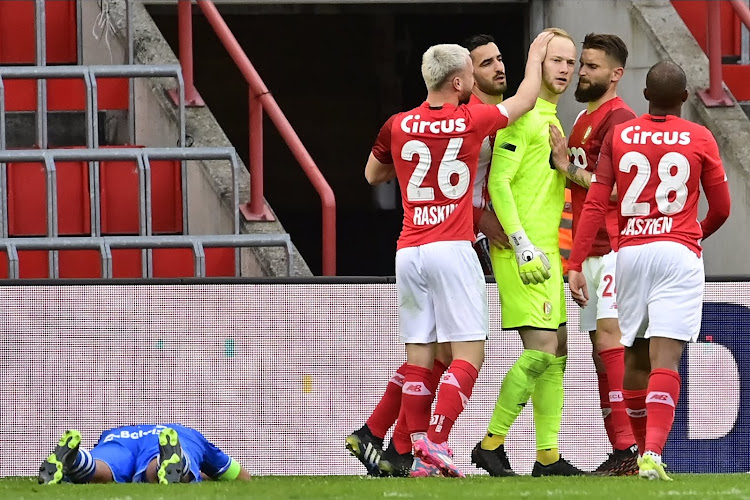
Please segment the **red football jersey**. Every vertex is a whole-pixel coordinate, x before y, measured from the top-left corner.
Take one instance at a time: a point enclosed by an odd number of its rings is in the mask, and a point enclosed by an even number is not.
[[[705,127],[675,116],[653,116],[646,114],[634,120],[615,126],[612,134],[604,142],[594,181],[611,187],[616,181],[618,187],[619,235],[619,246],[624,247],[658,241],[672,241],[684,244],[698,255],[702,255],[700,241],[703,235],[698,219],[698,205],[701,185],[711,186],[727,181],[717,144],[713,136]]]
[[[440,241],[474,240],[472,212],[472,189],[477,170],[480,147],[488,135],[508,125],[507,111],[500,105],[455,106],[448,104],[433,108],[426,102],[418,108],[392,116],[381,129],[371,153],[383,164],[394,164],[401,190],[404,213],[403,226],[397,245],[398,249]]]
[[[571,163],[590,172],[594,173],[602,144],[614,125],[633,119],[636,115],[621,98],[616,97],[604,103],[592,113],[581,112],[578,117],[571,131],[568,142],[568,152]],[[610,232],[616,232],[618,222],[616,202],[611,202],[606,217],[606,225],[599,228],[591,250],[588,256],[599,256],[606,255],[614,247],[616,251],[617,240],[611,243],[606,226],[610,227]],[[574,238],[580,223],[581,214],[588,190],[570,181],[573,221],[572,233]]]

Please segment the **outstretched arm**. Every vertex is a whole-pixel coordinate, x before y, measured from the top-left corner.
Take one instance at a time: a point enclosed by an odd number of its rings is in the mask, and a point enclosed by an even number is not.
[[[514,96],[503,101],[502,105],[508,113],[508,124],[512,123],[524,114],[533,108],[540,91],[542,79],[542,63],[546,55],[547,45],[554,35],[550,32],[541,32],[530,45],[527,61],[524,78]]]

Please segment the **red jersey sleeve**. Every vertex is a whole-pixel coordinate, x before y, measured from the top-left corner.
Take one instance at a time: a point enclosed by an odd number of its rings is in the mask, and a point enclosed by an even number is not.
[[[393,164],[393,159],[391,149],[391,130],[397,114],[390,117],[381,128],[379,132],[372,150],[373,155],[381,164]]]
[[[701,173],[701,183],[703,187],[719,184],[727,181],[726,175],[722,163],[718,146],[715,139],[711,133],[706,130],[705,137],[705,142],[703,148],[703,163]]]
[[[589,254],[598,230],[604,222],[605,215],[614,183],[614,171],[612,165],[612,132],[610,132],[601,147],[599,160],[597,164],[595,176],[587,194],[582,212],[578,230],[574,239],[571,255],[568,261],[570,270],[581,272],[583,262]]]
[[[502,104],[498,105],[485,104],[472,106],[468,109],[478,133],[482,136],[494,135],[500,129],[505,128],[508,124],[508,119],[507,112]]]
[[[701,184],[704,190],[709,207],[706,218],[700,222],[702,233],[702,238],[706,239],[722,226],[729,216],[731,204],[726,174],[723,168],[717,143],[710,132],[706,130],[703,161],[701,173]]]

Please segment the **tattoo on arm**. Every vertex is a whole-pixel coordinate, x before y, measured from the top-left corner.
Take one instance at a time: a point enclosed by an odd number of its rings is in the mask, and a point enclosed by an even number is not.
[[[589,188],[591,183],[592,178],[592,174],[586,170],[577,166],[573,163],[569,163],[567,169],[566,176],[571,180],[577,184],[585,188]]]

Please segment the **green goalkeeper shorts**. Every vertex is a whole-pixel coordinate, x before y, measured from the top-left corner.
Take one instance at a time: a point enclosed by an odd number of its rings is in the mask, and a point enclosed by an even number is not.
[[[550,278],[542,283],[525,285],[521,280],[515,255],[514,250],[500,250],[493,246],[490,251],[494,273],[498,287],[501,305],[501,324],[503,329],[515,329],[521,327],[529,327],[543,329],[555,330],[567,321],[562,266],[559,251],[553,252],[545,252],[550,262]]]

